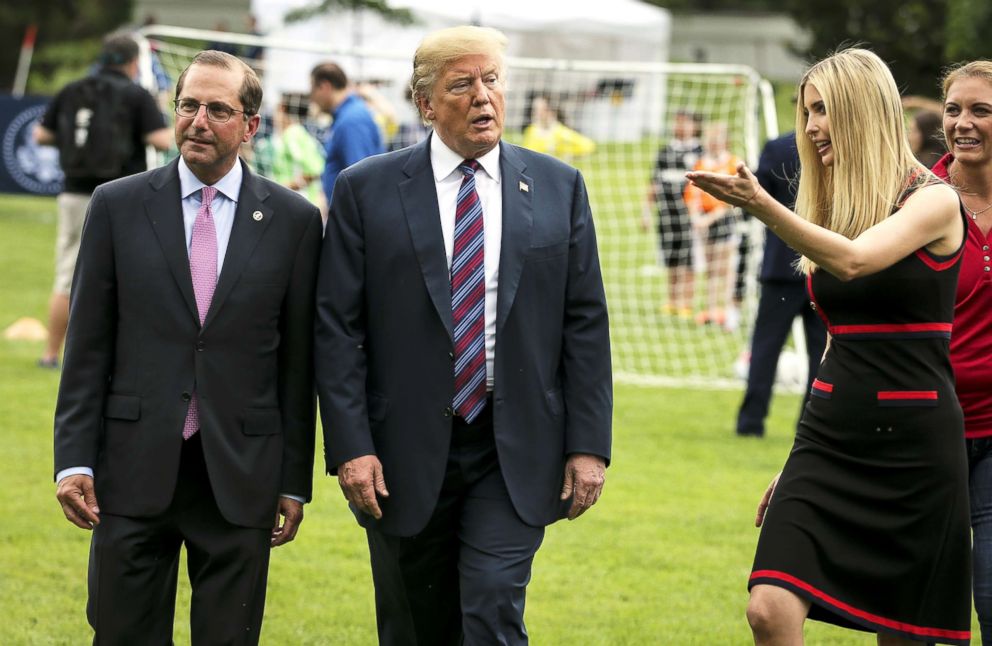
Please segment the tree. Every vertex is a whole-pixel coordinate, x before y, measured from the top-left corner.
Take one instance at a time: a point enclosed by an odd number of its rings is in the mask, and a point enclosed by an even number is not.
[[[942,70],[949,61],[989,56],[988,48],[983,46],[985,36],[989,31],[992,6],[987,0],[650,0],[652,4],[668,8],[676,12],[708,10],[735,11],[774,11],[789,14],[800,26],[812,33],[812,41],[808,49],[797,53],[811,60],[818,60],[843,47],[857,44],[871,49],[889,64],[897,83],[904,92],[934,96],[938,94],[937,83]]]
[[[22,40],[28,25],[35,24],[38,28],[35,54],[32,64],[29,91],[49,90],[68,76],[79,76],[95,59],[103,36],[126,23],[131,17],[133,0],[34,0],[30,2],[7,2],[0,16],[0,91],[9,91],[13,83]]]
[[[844,46],[857,45],[869,48],[887,62],[899,87],[904,93],[934,96],[938,93],[937,82],[945,63],[944,54],[947,19],[947,0],[786,0],[783,7],[799,24],[811,32],[813,39],[806,53],[812,61],[822,58]]]
[[[385,0],[320,0],[312,4],[289,12],[284,16],[287,22],[297,21],[338,10],[356,10],[365,9],[378,14],[387,20],[400,24],[410,24],[414,22],[414,15],[407,9],[399,9],[391,8]]]
[[[987,43],[987,35],[992,27],[992,6],[985,0],[948,0],[947,34],[953,34],[953,38],[947,38],[944,53],[944,59],[949,62],[953,62],[990,57],[990,49]]]

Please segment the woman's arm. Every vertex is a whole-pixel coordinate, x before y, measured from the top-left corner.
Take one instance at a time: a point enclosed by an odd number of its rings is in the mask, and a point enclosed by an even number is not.
[[[737,206],[744,206],[794,249],[812,260],[819,266],[844,281],[875,273],[894,264],[911,253],[923,247],[938,255],[952,254],[960,245],[963,235],[963,222],[960,216],[958,195],[949,186],[938,184],[919,188],[897,212],[864,232],[853,240],[807,221],[772,198],[760,185],[753,174],[741,162],[735,176],[702,172],[691,172],[686,175],[692,183],[721,200]]]

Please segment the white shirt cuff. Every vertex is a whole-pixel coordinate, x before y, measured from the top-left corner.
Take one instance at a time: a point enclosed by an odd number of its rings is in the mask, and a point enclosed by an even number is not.
[[[74,475],[86,475],[90,477],[94,475],[92,468],[88,467],[71,467],[58,472],[55,479],[57,484],[67,477]]]
[[[302,504],[306,504],[306,500],[302,497],[294,495],[288,494],[280,494],[281,497],[288,498],[292,500],[296,501]]]

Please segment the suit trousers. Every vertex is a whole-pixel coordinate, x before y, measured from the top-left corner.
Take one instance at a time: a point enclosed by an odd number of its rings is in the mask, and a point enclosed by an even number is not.
[[[188,570],[192,591],[190,624],[192,645],[257,645],[263,616],[271,533],[268,529],[238,527],[227,522],[220,513],[210,487],[199,432],[184,442],[177,485],[171,505],[160,517],[136,518],[101,513],[101,522],[94,528],[90,551],[87,616],[95,632],[94,645],[171,645],[172,637],[180,546],[186,545]]]
[[[737,417],[737,434],[760,436],[764,434],[764,425],[771,399],[778,358],[791,330],[792,322],[796,316],[802,316],[808,357],[808,378],[804,398],[801,404],[800,416],[809,397],[809,390],[823,356],[826,342],[826,331],[820,319],[810,306],[805,286],[802,282],[780,282],[768,281],[762,283],[752,340],[751,357],[746,392]]]
[[[488,406],[471,425],[455,416],[446,473],[435,511],[424,530],[413,537],[389,536],[373,529],[367,531],[374,579],[379,642],[384,646],[426,646],[502,644],[527,644],[527,635],[523,619],[526,587],[530,579],[532,561],[544,537],[544,528],[525,524],[514,510],[500,470],[494,439],[490,398]]]

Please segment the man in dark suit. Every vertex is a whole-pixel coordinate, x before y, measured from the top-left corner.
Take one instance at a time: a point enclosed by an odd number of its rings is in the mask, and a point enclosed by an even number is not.
[[[192,644],[256,644],[261,628],[270,548],[293,540],[311,492],[315,413],[312,374],[314,291],[322,225],[316,208],[289,190],[254,175],[238,159],[239,146],[252,138],[258,128],[261,87],[254,71],[232,55],[210,51],[199,53],[177,82],[175,138],[182,157],[167,166],[102,185],[93,193],[74,278],[65,360],[55,418],[55,465],[59,501],[68,520],[93,532],[90,558],[88,618],[98,644],[171,644],[179,550],[185,543],[192,591]]]
[[[738,414],[736,431],[739,436],[763,436],[779,356],[788,337],[794,317],[800,316],[803,322],[808,362],[808,381],[802,406],[804,407],[825,349],[827,331],[809,304],[804,278],[794,267],[799,256],[770,230],[766,230],[765,248],[760,274],[761,290],[754,328],[746,392]],[[793,208],[798,183],[799,160],[794,131],[768,142],[762,150],[756,175],[759,182],[776,200]]]
[[[376,594],[378,634],[381,644],[522,644],[528,641],[522,614],[532,561],[547,525],[565,516],[574,519],[598,500],[610,456],[612,395],[607,311],[590,208],[581,174],[559,161],[503,142],[505,36],[491,28],[457,27],[429,34],[415,54],[412,90],[422,116],[434,126],[434,135],[414,147],[361,161],[338,176],[325,238],[318,284],[317,381],[325,432],[326,459],[368,536]]]

